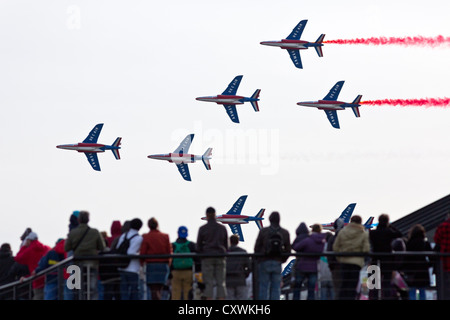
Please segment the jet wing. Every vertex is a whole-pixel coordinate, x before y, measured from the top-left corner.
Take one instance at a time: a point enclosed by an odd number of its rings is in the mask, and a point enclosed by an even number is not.
[[[323,99],[323,100],[330,101],[336,101],[343,86],[344,82],[345,81],[338,81],[329,92]]]
[[[244,241],[244,239],[241,226],[240,224],[229,224],[231,230],[233,234],[238,235],[240,241]]]
[[[224,105],[224,107],[228,115],[233,122],[238,123],[239,123],[238,112],[237,114],[236,106],[234,105]]]
[[[180,173],[185,180],[190,181],[191,181],[190,173],[188,167],[188,165],[184,163],[180,163],[182,164],[176,164],[177,167]]]
[[[173,153],[178,153],[176,154],[184,153],[188,153],[188,151],[193,140],[194,136],[194,134],[189,134],[189,136],[188,134],[176,149],[175,149]]]
[[[100,165],[98,160],[97,153],[87,152],[85,152],[85,154],[89,163],[90,163],[93,169],[97,171],[101,171]]]
[[[245,196],[242,196],[234,203],[232,207],[227,213],[227,214],[234,215],[240,215],[243,207],[247,198],[247,195],[243,195]]]
[[[300,54],[300,50],[290,50],[288,49],[287,51],[289,54],[292,61],[296,67],[302,69],[302,64]]]
[[[237,90],[239,86],[243,76],[242,75],[238,75],[232,80],[226,89],[222,94],[223,95],[236,95]]]
[[[308,20],[301,20],[297,25],[286,39],[291,40],[299,40],[305,27]]]
[[[97,124],[90,132],[89,134],[83,142],[84,143],[97,143],[97,141],[103,126],[103,124]]]
[[[328,118],[328,119],[333,127],[338,129],[340,128],[337,114],[336,110],[324,110]]]
[[[284,269],[283,268],[282,275],[283,277],[290,274],[292,270],[292,268],[296,260],[297,259],[292,259]]]

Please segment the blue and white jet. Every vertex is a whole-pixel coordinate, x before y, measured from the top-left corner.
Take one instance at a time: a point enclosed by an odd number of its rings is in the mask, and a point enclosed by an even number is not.
[[[236,105],[243,104],[246,102],[250,102],[255,112],[259,112],[259,107],[258,103],[259,99],[260,89],[257,89],[251,97],[245,97],[236,95],[239,86],[243,76],[238,74],[231,82],[226,89],[221,95],[197,97],[196,100],[201,101],[210,102],[214,102],[218,104],[222,104],[231,120],[235,123],[239,123],[239,119],[238,114],[236,109]]]
[[[339,129],[340,127],[338,118],[337,113],[338,110],[345,110],[345,108],[351,108],[353,111],[356,117],[360,117],[360,113],[359,108],[362,95],[358,95],[355,100],[351,103],[342,102],[337,100],[340,92],[344,84],[344,81],[338,81],[332,88],[329,92],[322,100],[314,101],[308,101],[298,102],[297,105],[309,107],[314,107],[325,112],[329,121],[334,128]]]
[[[216,220],[224,224],[228,224],[233,234],[238,235],[240,241],[244,241],[243,233],[241,228],[241,224],[247,224],[251,221],[255,222],[260,230],[263,226],[262,222],[265,209],[261,209],[258,214],[253,217],[251,216],[241,215],[241,212],[247,198],[247,195],[243,195],[236,201],[232,207],[227,213],[222,215],[216,216]],[[202,220],[206,220],[206,217],[202,217]]]
[[[95,126],[90,132],[86,139],[82,143],[72,144],[58,145],[57,148],[69,150],[75,150],[79,152],[83,152],[86,156],[88,161],[94,170],[101,171],[100,165],[98,160],[97,153],[105,152],[107,150],[111,150],[116,159],[119,160],[120,156],[119,151],[122,137],[118,137],[111,146],[97,143],[98,138],[101,132],[104,123],[100,123]]]
[[[191,181],[191,178],[188,166],[188,163],[194,163],[198,160],[201,160],[205,166],[207,170],[211,170],[211,166],[209,161],[211,158],[212,152],[212,148],[208,148],[205,153],[201,156],[188,153],[191,144],[195,134],[188,134],[183,140],[177,148],[171,153],[165,154],[161,154],[149,155],[148,158],[160,160],[165,160],[171,163],[175,163],[183,179],[187,181]]]
[[[302,34],[308,20],[303,20],[299,22],[286,39],[282,39],[281,41],[266,41],[260,42],[261,45],[274,46],[287,50],[292,61],[296,67],[301,69],[303,68],[301,59],[300,54],[300,50],[305,50],[312,47],[315,49],[319,57],[323,57],[323,50],[322,52],[323,41],[325,34],[320,35],[316,42],[311,42],[300,40]]]

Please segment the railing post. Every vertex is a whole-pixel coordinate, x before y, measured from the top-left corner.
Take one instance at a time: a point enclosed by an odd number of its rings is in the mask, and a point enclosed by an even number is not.
[[[443,300],[444,298],[444,289],[445,283],[444,278],[443,261],[439,255],[437,259],[438,261],[438,266],[436,283],[437,287],[437,300]]]
[[[57,271],[57,294],[58,300],[64,300],[64,277],[63,273],[64,275],[63,269],[64,271],[64,267],[58,266]]]
[[[252,292],[253,300],[257,300],[258,299],[259,291],[258,280],[257,271],[258,273],[257,266],[256,258],[253,254],[252,259]]]

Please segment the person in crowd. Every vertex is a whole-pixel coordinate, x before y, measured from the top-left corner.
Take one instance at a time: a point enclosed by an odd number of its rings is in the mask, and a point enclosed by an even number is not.
[[[0,286],[8,284],[18,280],[30,274],[27,266],[20,264],[15,261],[11,247],[10,243],[3,243],[0,248]],[[18,286],[15,290],[15,292],[9,291],[4,292],[0,294],[0,300],[11,300],[14,298],[17,300],[21,300],[26,299],[28,292],[28,286]]]
[[[334,291],[332,274],[330,270],[328,260],[328,256],[321,256],[318,262],[318,266],[317,267],[318,271],[317,276],[318,274],[317,280],[319,284],[320,300],[334,300]],[[327,250],[328,242],[333,235],[331,232],[327,232],[325,238],[324,252],[328,251]]]
[[[306,239],[310,234],[308,227],[305,222],[301,222],[297,228],[296,231],[296,237],[293,242],[292,245],[292,247],[303,240],[304,239]]]
[[[279,212],[275,211],[270,214],[269,218],[270,226],[262,228],[259,232],[254,247],[254,253],[261,255],[257,257],[258,265],[257,276],[258,274],[258,299],[263,300],[279,300],[281,293],[282,263],[286,262],[291,251],[291,244],[289,232],[280,226],[280,216]]]
[[[52,266],[57,264],[67,258],[67,254],[64,249],[65,239],[60,238],[56,242],[54,247],[45,255],[40,259],[37,268],[32,272],[32,276],[33,275],[42,271]],[[44,296],[44,300],[58,300],[58,270],[55,269],[53,272],[48,273],[45,277]],[[67,275],[65,272],[63,278],[67,279]]]
[[[171,258],[150,258],[144,259],[146,271],[146,281],[151,293],[151,300],[161,300],[162,296],[162,291],[167,282],[170,272]],[[140,254],[143,255],[157,255],[172,254],[173,252],[171,243],[169,239],[169,235],[160,231],[159,228],[159,222],[153,217],[148,220],[149,232],[143,235],[143,240],[141,245]]]
[[[89,226],[90,214],[88,211],[80,211],[78,218],[79,226],[70,231],[65,242],[64,248],[66,252],[73,251],[74,262],[83,270],[82,274],[89,274],[90,276],[89,280],[90,288],[86,289],[87,297],[91,300],[98,300],[98,260],[94,259],[90,260],[77,260],[77,258],[87,256],[95,256],[105,249],[105,244],[103,238],[98,230]],[[90,272],[86,272],[88,268]],[[68,296],[67,299],[71,299]]]
[[[391,244],[394,239],[402,237],[402,233],[389,223],[389,216],[386,214],[381,214],[378,218],[378,226],[374,229],[369,231],[369,236],[372,252],[377,253],[391,253],[392,249]],[[385,300],[396,299],[395,292],[391,282],[395,262],[393,261],[393,257],[389,255],[382,255],[374,257],[372,260],[371,264],[379,266],[381,271],[381,299]],[[369,299],[379,299],[380,294],[379,289],[373,289],[369,291]]]
[[[307,279],[307,290],[308,288],[307,300],[315,300],[315,291],[317,279],[317,266],[320,255],[315,256],[299,256],[296,261],[295,274],[294,300],[300,300],[300,293],[303,282]],[[299,242],[294,242],[292,249],[299,253],[319,253],[323,252],[325,241],[325,235],[322,231],[322,227],[319,223],[312,226],[312,234]]]
[[[19,251],[15,257],[15,261],[20,264],[27,265],[29,271],[31,275],[38,266],[39,261],[51,248],[48,246],[41,243],[38,239],[38,235],[34,232],[31,232],[26,236],[24,245],[19,249]],[[44,290],[45,278],[43,277],[39,277],[32,282],[33,292],[33,300],[44,300]]]
[[[239,236],[234,234],[229,237],[230,242],[230,246],[228,250],[229,255],[227,256],[226,269],[226,277],[227,299],[230,300],[248,300],[248,288],[246,282],[246,280],[249,275],[251,271],[251,262],[249,257],[233,257],[232,254],[235,253],[241,253],[246,255],[247,251],[239,246]]]
[[[122,235],[122,225],[120,221],[118,220],[113,220],[110,229],[110,233],[111,235],[106,238],[106,243],[105,243],[108,248],[112,248],[112,244],[114,240]]]
[[[139,277],[141,266],[139,259],[131,259],[127,267],[123,269],[118,268],[120,275],[120,292],[121,300],[139,300]],[[143,242],[143,237],[138,234],[143,224],[142,220],[138,218],[130,220],[130,230],[121,235],[116,246],[120,246],[125,240],[129,241],[129,246],[127,252],[130,255],[139,255],[142,242]]]
[[[79,212],[80,211],[76,210],[74,211],[73,211],[69,218],[69,232],[77,227],[78,227],[79,223],[78,216],[79,218]]]
[[[429,268],[432,266],[428,256],[405,256],[403,263],[403,269],[406,275],[407,283],[409,287],[409,300],[416,300],[418,290],[420,300],[426,300],[425,290],[430,284],[430,279]],[[411,252],[432,251],[431,245],[426,238],[425,229],[421,224],[414,224],[409,231],[407,240],[406,241],[406,251]]]
[[[228,236],[227,229],[216,221],[216,210],[212,207],[208,207],[206,210],[206,215],[207,223],[201,226],[198,231],[197,238],[197,252],[201,254],[226,254],[228,247]],[[205,288],[203,293],[205,298],[208,300],[214,299],[214,286],[216,286],[216,294],[215,298],[223,300],[227,297],[226,284],[226,256],[221,256],[219,257],[205,257],[201,259],[201,266],[203,281]]]
[[[8,278],[10,269],[11,269],[15,262],[12,252],[11,247],[9,243],[3,243],[0,248],[0,286],[1,286],[10,282],[12,282],[12,279]]]
[[[341,282],[341,278],[340,264],[336,256],[332,255],[327,257],[328,266],[330,270],[332,276],[333,288],[334,289],[333,294],[334,300],[339,300],[339,295]],[[336,238],[338,234],[342,229],[345,225],[344,221],[339,218],[334,221],[333,227],[334,229],[334,234],[328,240],[326,247],[326,252],[333,252],[333,245]]]
[[[355,215],[350,218],[350,223],[343,227],[341,231],[338,234],[333,245],[333,251],[338,253],[343,252],[370,252],[370,245],[368,233],[362,224],[362,220],[359,215]],[[341,274],[340,281],[341,281],[339,295],[339,300],[355,300],[357,295],[357,287],[360,276],[360,272],[365,263],[365,260],[363,256],[337,256],[337,260],[339,261]]]
[[[195,267],[195,262],[193,257],[185,257],[183,258],[173,258],[171,268],[172,278],[171,282],[172,286],[171,300],[188,300],[192,289],[193,281],[193,271]],[[196,253],[196,243],[192,241],[188,240],[188,229],[184,226],[180,226],[178,229],[178,238],[172,244],[173,254],[193,253]]]
[[[436,230],[434,237],[434,241],[437,247],[437,251],[443,253],[450,253],[450,210],[449,210],[446,217],[446,220],[439,225]],[[443,281],[440,283],[443,283],[443,296],[439,299],[446,300],[450,300],[450,256],[446,256],[441,258],[443,273],[442,275],[438,275],[443,277]]]

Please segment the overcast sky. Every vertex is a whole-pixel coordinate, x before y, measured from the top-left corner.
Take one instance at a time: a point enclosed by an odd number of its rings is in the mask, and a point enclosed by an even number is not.
[[[190,239],[195,241],[207,206],[214,206],[219,214],[226,213],[241,195],[249,195],[242,214],[254,216],[262,208],[266,209],[266,219],[275,209],[281,213],[281,225],[290,231],[293,241],[298,224],[327,223],[333,221],[349,203],[357,202],[354,213],[366,218],[387,212],[394,221],[450,193],[450,108],[436,108],[383,106],[361,106],[361,118],[355,118],[351,110],[338,111],[341,129],[333,129],[323,111],[296,105],[300,101],[322,99],[337,81],[346,80],[338,100],[350,102],[360,93],[364,99],[449,97],[450,47],[445,45],[437,48],[325,44],[321,59],[313,49],[301,51],[304,69],[296,69],[284,49],[259,45],[260,41],[285,39],[300,20],[308,20],[301,40],[315,41],[323,32],[326,40],[384,36],[450,36],[449,1],[205,1],[80,1],[0,1],[0,103],[1,205],[0,242],[9,242],[17,254],[21,235],[27,226],[37,232],[42,242],[51,246],[68,232],[69,217],[73,210],[88,210],[91,214],[91,226],[109,233],[112,221],[140,218],[145,222],[141,232],[148,232],[147,219],[155,216],[174,242],[179,225],[188,226]],[[174,164],[146,158],[151,154],[172,152],[186,135],[195,134],[190,153],[203,154],[208,147],[213,147],[212,170],[207,172],[201,162],[189,165],[192,182],[184,181]],[[257,89],[261,89],[260,112],[256,114],[249,103],[237,106],[241,124],[232,123],[221,105],[197,101],[195,97],[220,94],[234,77],[241,74],[243,78],[237,93],[249,97]],[[116,160],[109,151],[98,155],[102,172],[93,171],[84,155],[73,151],[57,149],[56,145],[81,142],[97,123],[105,123],[98,142],[110,145],[118,137],[122,137],[121,160]],[[259,229],[252,223],[242,227],[247,240],[241,245],[251,253]]]

